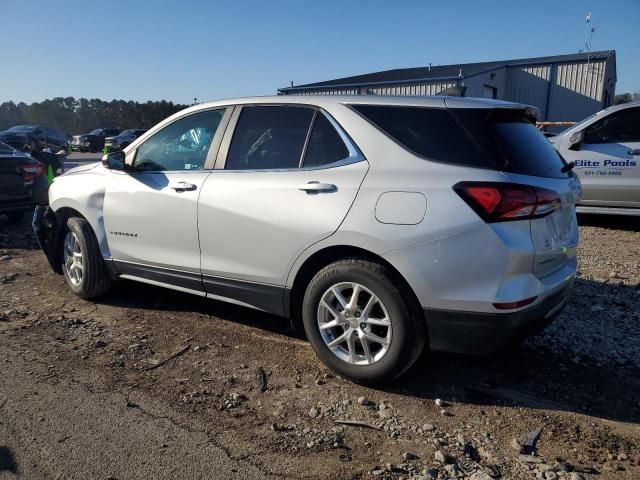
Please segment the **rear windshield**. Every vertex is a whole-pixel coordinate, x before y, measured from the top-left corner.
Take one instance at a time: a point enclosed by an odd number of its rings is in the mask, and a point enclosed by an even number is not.
[[[450,164],[492,169],[521,174],[555,178],[566,178],[569,174],[560,172],[564,162],[555,149],[521,110],[491,109],[453,109],[395,106],[351,105],[354,109],[403,146],[414,153],[425,158]]]

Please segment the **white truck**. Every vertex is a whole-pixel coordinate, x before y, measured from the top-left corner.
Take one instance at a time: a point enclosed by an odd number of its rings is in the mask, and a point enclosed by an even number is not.
[[[640,102],[633,102],[607,108],[589,117],[557,135],[548,138],[567,162],[573,162],[575,171],[582,184],[582,197],[575,210],[580,213],[640,215]]]

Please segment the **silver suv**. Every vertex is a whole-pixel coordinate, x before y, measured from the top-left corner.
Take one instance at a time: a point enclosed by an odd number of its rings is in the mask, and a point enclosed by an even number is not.
[[[49,194],[50,206],[37,209],[33,226],[53,269],[63,275],[71,291],[85,299],[105,294],[113,279],[130,279],[242,305],[302,321],[309,340],[320,358],[335,372],[360,382],[389,381],[409,369],[426,345],[433,350],[478,353],[495,350],[545,326],[563,307],[575,276],[578,235],[575,212],[580,183],[548,141],[534,128],[535,110],[527,106],[488,100],[439,97],[304,96],[252,98],[215,102],[191,107],[161,122],[123,151],[106,155],[102,163],[78,167],[55,180]]]

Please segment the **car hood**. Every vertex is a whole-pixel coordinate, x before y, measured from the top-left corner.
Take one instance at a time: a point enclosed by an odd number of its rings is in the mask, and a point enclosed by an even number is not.
[[[94,162],[96,163],[91,163],[78,166],[66,171],[63,175],[70,175],[77,174],[85,172],[92,170],[101,165],[101,162]]]
[[[29,135],[25,132],[10,132],[4,131],[6,132],[0,132],[0,138],[4,138],[21,137],[26,137]]]

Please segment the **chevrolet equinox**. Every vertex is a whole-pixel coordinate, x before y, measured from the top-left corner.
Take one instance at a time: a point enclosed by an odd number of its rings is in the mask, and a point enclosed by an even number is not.
[[[246,98],[202,104],[181,111],[152,128],[125,149],[104,156],[102,163],[80,166],[57,178],[49,190],[49,206],[37,207],[33,227],[51,265],[78,297],[89,299],[104,294],[114,279],[130,279],[258,309],[302,321],[307,337],[321,360],[337,373],[360,382],[389,381],[409,369],[426,345],[432,350],[473,353],[494,351],[544,327],[564,306],[576,272],[578,234],[575,211],[581,185],[569,166],[535,127],[536,110],[529,106],[498,101],[453,97],[391,97],[369,96],[307,96]]]

